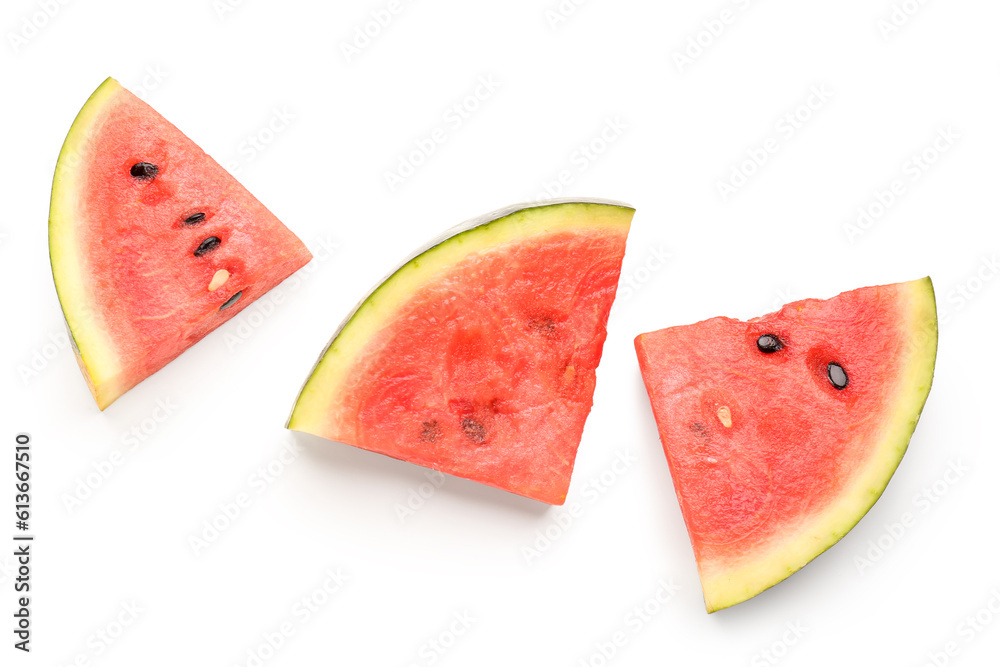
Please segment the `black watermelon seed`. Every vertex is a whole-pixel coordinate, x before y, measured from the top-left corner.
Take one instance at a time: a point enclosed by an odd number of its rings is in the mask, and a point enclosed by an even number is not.
[[[441,429],[437,420],[423,422],[420,438],[424,442],[434,443],[441,434]]]
[[[757,346],[760,351],[767,354],[773,353],[783,349],[784,345],[776,335],[772,334],[764,334],[759,337],[757,341]]]
[[[242,291],[239,291],[228,299],[219,309],[221,311],[226,309],[230,307],[236,303],[240,298],[242,294]]]
[[[842,390],[848,386],[849,379],[845,371],[841,365],[835,362],[830,362],[827,367],[828,378],[833,386],[838,390]]]
[[[185,218],[183,222],[187,225],[196,225],[202,222],[206,219],[206,214],[202,212],[198,212],[191,215]]]
[[[141,180],[152,180],[158,173],[158,168],[156,165],[146,162],[140,162],[133,165],[130,170],[131,177]]]
[[[221,244],[221,240],[217,237],[214,236],[204,239],[194,252],[194,256],[200,257],[216,249]]]
[[[486,429],[481,423],[474,419],[466,417],[462,419],[461,427],[466,437],[477,444],[483,443],[486,439]]]

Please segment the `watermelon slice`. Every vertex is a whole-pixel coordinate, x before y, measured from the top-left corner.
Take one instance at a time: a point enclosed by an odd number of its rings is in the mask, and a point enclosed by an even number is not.
[[[859,289],[825,300],[806,300],[788,304],[778,312],[745,322],[722,317],[639,335],[635,341],[640,366],[696,559],[708,612],[737,604],[780,582],[838,541],[859,521],[881,495],[902,458],[930,390],[937,348],[937,320],[933,288],[929,278],[905,283]]]
[[[217,163],[163,117],[112,79],[107,79],[89,99],[69,131],[58,160],[53,185],[49,225],[50,258],[56,287],[80,367],[101,410],[308,262],[312,256],[300,240]]]
[[[587,200],[510,207],[457,226],[416,254],[376,287],[345,320],[323,353],[296,401],[288,427],[477,481],[551,504],[564,503],[584,424],[591,407],[596,373],[606,335],[605,327],[615,295],[633,209],[614,202]]]

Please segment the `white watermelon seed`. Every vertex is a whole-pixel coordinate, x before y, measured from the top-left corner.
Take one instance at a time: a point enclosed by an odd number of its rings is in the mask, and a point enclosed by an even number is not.
[[[219,269],[214,275],[208,287],[209,292],[214,291],[225,284],[228,280],[230,276],[229,272],[224,269]]]

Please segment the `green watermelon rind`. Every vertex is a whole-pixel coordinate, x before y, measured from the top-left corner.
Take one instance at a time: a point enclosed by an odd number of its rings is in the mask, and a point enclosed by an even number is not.
[[[100,409],[107,407],[119,393],[113,381],[118,371],[117,356],[99,321],[100,315],[89,305],[93,299],[88,298],[87,282],[74,249],[73,237],[74,225],[73,205],[78,199],[79,186],[74,176],[81,172],[76,168],[86,152],[84,148],[91,137],[91,130],[107,111],[117,95],[124,89],[115,79],[107,78],[91,95],[78,113],[66,136],[57,161],[52,185],[48,226],[50,263],[60,305],[77,361]]]

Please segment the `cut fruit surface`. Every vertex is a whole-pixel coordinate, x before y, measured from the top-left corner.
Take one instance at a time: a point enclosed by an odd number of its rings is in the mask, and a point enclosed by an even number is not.
[[[931,386],[937,347],[937,319],[933,286],[929,278],[910,282],[858,289],[827,300],[805,300],[785,305],[780,311],[745,322],[722,317],[639,335],[635,341],[639,363],[695,556],[708,612],[737,604],[780,582],[842,538],[878,500],[905,452]]]
[[[610,310],[615,295],[633,209],[617,203],[591,200],[511,207],[460,225],[411,258],[372,291],[344,322],[324,352],[297,399],[288,427],[398,458],[556,505],[564,502],[584,424],[590,408]]]
[[[101,410],[308,262],[312,256],[299,239],[216,162],[162,116],[110,78],[92,94],[71,127],[59,157],[54,178],[49,223],[50,256],[56,288],[81,369]]]

